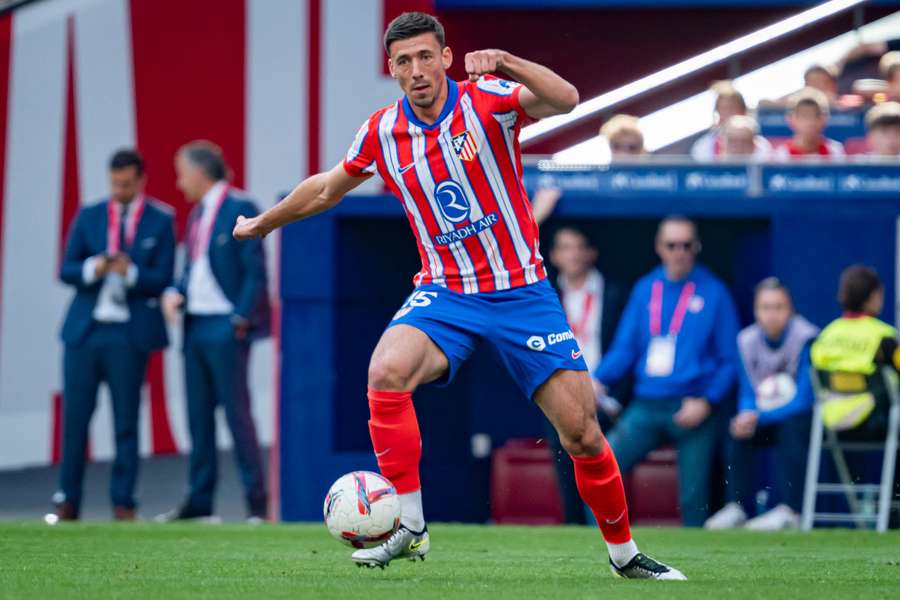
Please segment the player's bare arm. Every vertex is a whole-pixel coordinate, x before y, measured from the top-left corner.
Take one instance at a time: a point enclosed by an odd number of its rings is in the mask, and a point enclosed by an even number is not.
[[[503,72],[524,85],[525,89],[520,92],[520,103],[530,117],[538,119],[570,112],[579,102],[578,90],[570,83],[548,68],[505,51],[494,49],[487,49],[467,53],[465,57],[465,67],[470,79],[476,82],[482,75],[499,71]]]
[[[340,163],[329,171],[316,174],[304,180],[285,198],[280,202],[254,218],[239,217],[233,231],[234,239],[245,240],[264,237],[273,230],[293,222],[319,214],[337,205],[345,195],[362,183],[366,178],[350,176],[347,172]]]

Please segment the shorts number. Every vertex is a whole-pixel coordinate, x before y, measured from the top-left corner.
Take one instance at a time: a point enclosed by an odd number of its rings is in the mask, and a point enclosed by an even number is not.
[[[418,291],[411,295],[405,304],[405,306],[412,307],[424,307],[430,305],[433,299],[437,297],[438,293],[429,291]]]
[[[418,291],[411,294],[403,305],[394,316],[392,320],[396,320],[405,316],[415,308],[429,306],[438,294],[437,292],[427,291]]]

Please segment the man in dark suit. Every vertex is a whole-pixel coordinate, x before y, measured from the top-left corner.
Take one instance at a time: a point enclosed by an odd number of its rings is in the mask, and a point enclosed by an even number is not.
[[[192,440],[189,496],[179,508],[159,516],[158,521],[213,518],[213,496],[217,478],[217,459],[215,437],[215,408],[222,405],[231,432],[248,508],[248,520],[254,522],[266,519],[267,503],[261,455],[252,414],[247,374],[251,341],[269,335],[269,306],[264,252],[261,241],[238,242],[231,237],[232,228],[238,216],[253,217],[259,212],[253,202],[227,184],[227,168],[219,148],[208,142],[198,141],[186,145],[178,151],[175,162],[179,187],[190,202],[197,203],[188,220],[186,240],[187,255],[184,270],[175,289],[164,295],[164,309],[170,321],[176,319],[179,311],[184,310],[184,355],[189,427]]]
[[[126,149],[115,153],[110,162],[111,197],[80,210],[69,235],[60,274],[61,281],[75,288],[75,296],[66,315],[61,334],[64,345],[63,448],[59,491],[54,495],[55,512],[47,516],[48,522],[78,519],[89,427],[100,382],[106,382],[111,393],[114,422],[116,455],[113,466],[110,490],[115,520],[134,520],[136,503],[133,496],[138,466],[138,419],[142,384],[149,353],[164,348],[168,341],[159,301],[160,295],[171,282],[174,268],[175,237],[171,208],[144,195],[144,163],[137,151]]]

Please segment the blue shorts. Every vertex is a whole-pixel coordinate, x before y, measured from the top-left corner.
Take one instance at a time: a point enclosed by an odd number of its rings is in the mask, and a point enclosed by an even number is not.
[[[471,355],[478,341],[483,340],[494,348],[515,381],[528,398],[556,371],[562,369],[587,371],[581,350],[570,328],[556,292],[545,279],[537,283],[509,290],[472,294],[462,294],[437,285],[421,285],[413,292],[395,315],[388,327],[402,324],[412,326],[426,333],[450,361],[448,372],[434,383],[441,385],[449,384],[464,361]]]

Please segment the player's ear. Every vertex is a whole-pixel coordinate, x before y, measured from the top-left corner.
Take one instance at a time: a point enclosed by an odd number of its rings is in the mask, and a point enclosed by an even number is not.
[[[445,46],[442,50],[441,54],[443,69],[448,70],[452,64],[453,60],[453,56],[452,51],[449,46]]]
[[[392,77],[396,79],[396,74],[395,74],[393,61],[389,58],[388,59],[388,63],[389,73],[390,73]]]

